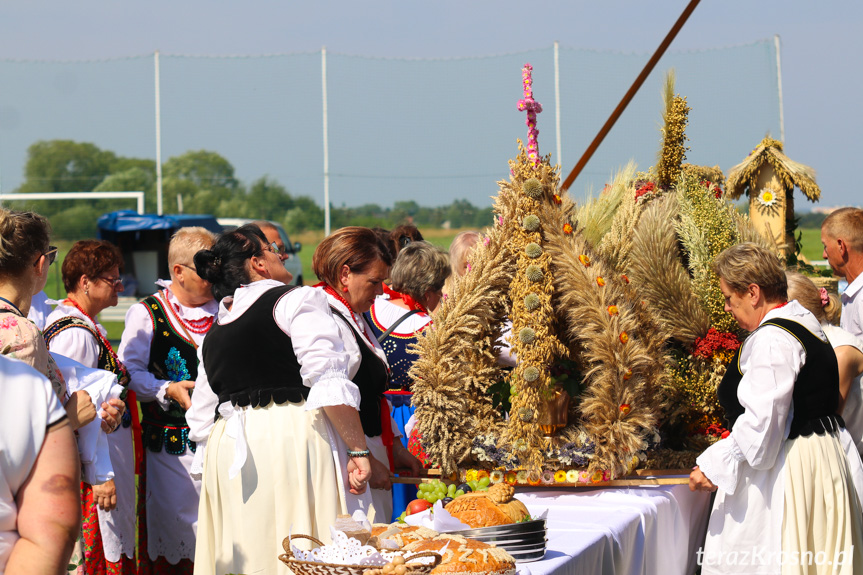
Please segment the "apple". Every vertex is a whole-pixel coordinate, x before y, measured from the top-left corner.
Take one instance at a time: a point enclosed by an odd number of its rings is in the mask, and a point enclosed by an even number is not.
[[[406,509],[406,514],[410,515],[424,511],[432,507],[432,504],[425,500],[421,499],[415,499],[409,503]]]

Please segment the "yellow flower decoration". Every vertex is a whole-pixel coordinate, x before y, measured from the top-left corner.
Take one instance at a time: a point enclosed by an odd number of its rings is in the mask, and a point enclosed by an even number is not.
[[[591,482],[596,483],[601,482],[603,478],[603,474],[601,471],[597,471],[592,474],[591,479],[590,477]]]
[[[599,276],[598,276],[596,280],[598,286],[603,287],[601,286],[605,286],[606,283],[603,277]]]
[[[586,255],[582,254],[580,255],[579,256],[579,260],[585,267],[589,267],[591,265],[591,261],[589,257]]]
[[[564,233],[568,235],[572,234],[573,230],[573,226],[569,223],[565,223],[567,224],[564,224],[563,229]]]
[[[562,483],[566,481],[566,472],[563,470],[559,470],[555,472],[554,479],[556,483]]]
[[[608,313],[610,316],[614,316],[619,314],[619,310],[617,306],[615,305],[609,305],[607,309]]]
[[[622,331],[619,337],[619,338],[622,343],[627,343],[629,338],[628,334],[624,331],[623,333]]]
[[[488,471],[484,470],[477,470],[476,475],[476,480],[480,480],[484,478],[489,477],[489,475]]]
[[[477,480],[477,470],[473,469],[469,469],[466,473],[466,481],[473,481]]]
[[[510,485],[515,485],[517,481],[517,476],[516,472],[512,471],[510,471],[505,474],[504,481]]]

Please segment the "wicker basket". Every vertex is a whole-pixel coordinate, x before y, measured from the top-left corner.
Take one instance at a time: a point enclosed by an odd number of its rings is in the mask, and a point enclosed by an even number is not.
[[[316,562],[302,561],[295,558],[290,547],[290,538],[285,538],[282,545],[286,552],[278,557],[284,563],[297,575],[362,575],[367,570],[379,568],[374,566],[364,565],[344,565]],[[406,563],[407,575],[427,575],[441,562],[442,558],[440,554],[432,552],[424,552],[413,555],[411,559],[422,557],[434,557],[434,562],[428,565],[420,563]],[[325,545],[320,541],[312,536],[302,535],[293,535],[292,538],[307,539],[320,546]]]

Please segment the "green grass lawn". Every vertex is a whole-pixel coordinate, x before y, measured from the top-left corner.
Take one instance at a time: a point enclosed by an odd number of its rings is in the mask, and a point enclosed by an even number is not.
[[[817,261],[823,259],[823,248],[820,237],[820,228],[798,228],[802,235],[802,246],[801,253],[810,261]]]

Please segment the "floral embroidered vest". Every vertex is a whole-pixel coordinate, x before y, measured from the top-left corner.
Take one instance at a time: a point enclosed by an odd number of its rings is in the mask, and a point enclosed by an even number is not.
[[[148,370],[159,379],[172,381],[195,380],[197,376],[197,351],[194,343],[178,332],[166,313],[162,300],[154,296],[149,296],[142,301],[148,311],[153,325],[153,338],[150,348]],[[194,453],[196,444],[188,439],[188,427],[185,417],[185,411],[172,400],[169,410],[165,411],[157,401],[141,402],[142,412],[143,445],[154,452],[159,452],[163,447],[168,454],[182,455],[188,447]]]

